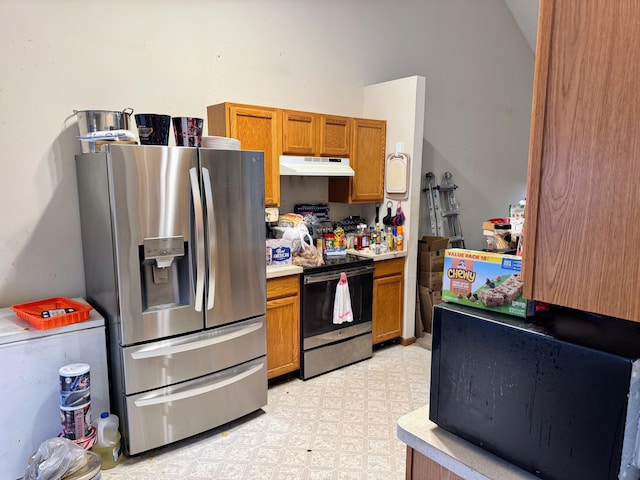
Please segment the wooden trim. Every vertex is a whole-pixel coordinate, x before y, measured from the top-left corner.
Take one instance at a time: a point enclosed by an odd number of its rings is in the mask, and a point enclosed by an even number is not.
[[[408,338],[400,337],[398,341],[400,345],[406,346],[410,345],[416,342],[416,337],[410,337]]]
[[[207,121],[208,135],[219,136],[227,136],[230,130],[229,119],[226,110],[228,106],[227,102],[220,104],[207,106]]]
[[[415,450],[407,446],[406,473],[406,480],[463,480],[463,478],[457,475],[432,459]]]
[[[411,480],[412,478],[413,466],[413,450],[411,447],[407,446],[406,451],[406,457],[405,478],[407,480]]]
[[[543,147],[549,68],[549,61],[552,38],[552,31],[555,6],[556,0],[541,0],[540,3],[536,53],[534,85],[533,90],[530,136],[526,201],[526,211],[524,231],[523,256],[524,297],[532,299],[536,299],[535,286],[535,256],[540,196]]]

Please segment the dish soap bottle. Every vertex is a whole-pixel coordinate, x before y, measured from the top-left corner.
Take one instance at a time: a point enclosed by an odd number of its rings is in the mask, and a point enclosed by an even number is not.
[[[92,447],[92,451],[100,455],[102,462],[102,470],[110,469],[116,466],[122,458],[121,441],[121,436],[119,432],[119,419],[117,415],[106,412],[102,412],[100,417],[96,422],[95,426],[97,431],[95,444]]]

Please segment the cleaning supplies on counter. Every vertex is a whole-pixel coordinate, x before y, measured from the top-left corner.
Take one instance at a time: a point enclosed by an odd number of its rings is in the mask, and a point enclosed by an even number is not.
[[[113,468],[118,464],[122,458],[121,441],[121,436],[119,432],[119,419],[117,415],[106,412],[102,412],[100,418],[96,421],[95,425],[97,432],[96,441],[91,450],[101,456],[102,462],[102,470]]]

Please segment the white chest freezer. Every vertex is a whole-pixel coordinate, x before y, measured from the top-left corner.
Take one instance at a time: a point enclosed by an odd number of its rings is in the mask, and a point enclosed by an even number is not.
[[[0,391],[2,395],[0,408],[0,479],[17,479],[23,476],[30,457],[44,440],[58,436],[62,430],[60,416],[59,370],[62,366],[74,363],[90,364],[91,419],[98,418],[102,411],[109,411],[109,396],[105,330],[104,318],[93,309],[88,320],[57,328],[39,331],[20,318],[9,308],[0,309],[0,364],[2,371],[0,378]],[[85,303],[83,299],[73,299]]]

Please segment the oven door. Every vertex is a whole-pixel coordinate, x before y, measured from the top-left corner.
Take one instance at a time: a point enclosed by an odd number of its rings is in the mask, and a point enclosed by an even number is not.
[[[346,268],[343,270],[337,270],[306,274],[302,275],[302,306],[301,310],[302,338],[306,339],[350,327],[362,328],[367,324],[370,332],[372,315],[373,265],[368,265],[361,267]],[[353,322],[338,324],[333,324],[333,314],[336,288],[342,272],[346,274],[350,293],[353,316]]]

